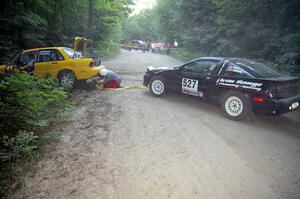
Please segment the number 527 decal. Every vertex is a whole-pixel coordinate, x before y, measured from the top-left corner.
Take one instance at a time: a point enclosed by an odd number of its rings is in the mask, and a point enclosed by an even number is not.
[[[182,87],[185,88],[183,87],[190,88],[195,88],[196,84],[197,84],[198,87],[198,81],[196,80],[183,78],[182,81]]]
[[[183,78],[182,81],[182,93],[188,94],[191,95],[198,96],[202,97],[203,95],[203,93],[202,92],[198,92],[198,80]]]

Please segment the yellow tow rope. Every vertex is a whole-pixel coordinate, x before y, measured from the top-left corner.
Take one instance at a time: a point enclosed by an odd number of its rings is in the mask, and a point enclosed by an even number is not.
[[[118,88],[103,88],[103,86],[101,86],[97,84],[96,83],[96,88],[100,89],[101,90],[107,90],[116,91],[130,89],[146,89],[147,87],[140,85],[134,85]]]

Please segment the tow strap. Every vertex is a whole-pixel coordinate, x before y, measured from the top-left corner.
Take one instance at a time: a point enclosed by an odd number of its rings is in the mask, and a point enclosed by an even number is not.
[[[96,84],[96,88],[100,89],[101,90],[116,91],[124,90],[129,89],[147,89],[147,87],[140,85],[134,85],[118,88],[100,88],[102,87]]]

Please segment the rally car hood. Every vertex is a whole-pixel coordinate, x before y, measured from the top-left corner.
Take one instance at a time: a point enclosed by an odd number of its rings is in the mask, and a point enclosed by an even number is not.
[[[176,70],[174,68],[166,67],[160,67],[156,68],[152,66],[148,66],[147,68],[147,72],[158,73],[163,71],[167,71]]]

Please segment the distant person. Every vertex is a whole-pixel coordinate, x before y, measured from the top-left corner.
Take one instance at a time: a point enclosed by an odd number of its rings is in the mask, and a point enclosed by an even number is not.
[[[172,48],[172,46],[171,42],[168,42],[167,45],[167,54],[171,53],[170,52],[170,48]]]
[[[100,75],[103,79],[104,78],[102,82],[104,88],[119,88],[121,83],[121,78],[117,74],[110,70],[104,68],[100,70]]]
[[[163,51],[164,45],[164,44],[162,40],[160,41],[156,44],[158,54],[159,53],[161,53],[162,49]]]
[[[150,52],[151,46],[152,41],[151,41],[147,43],[147,51]]]
[[[155,43],[151,42],[151,49],[152,53],[155,53]]]
[[[174,41],[174,47],[177,48],[178,47],[178,43],[176,38]]]
[[[131,51],[132,47],[132,41],[128,41],[127,46],[128,50]]]

